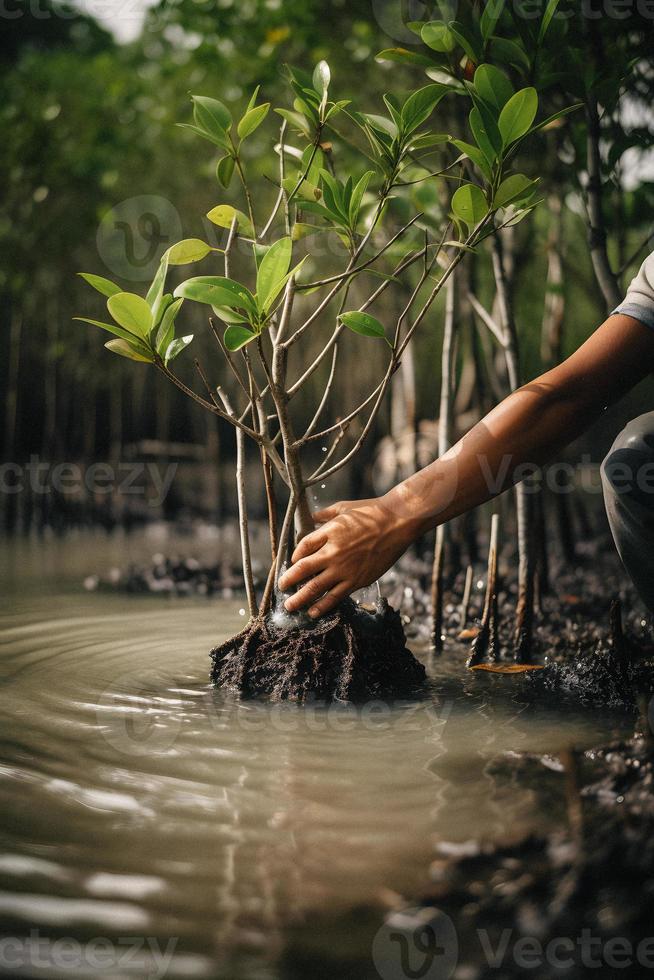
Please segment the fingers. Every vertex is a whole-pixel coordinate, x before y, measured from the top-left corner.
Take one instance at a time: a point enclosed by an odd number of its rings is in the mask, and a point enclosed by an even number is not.
[[[326,565],[326,556],[319,553],[295,561],[295,552],[293,558],[295,563],[281,577],[278,582],[278,588],[283,592],[287,592],[294,587],[302,582],[323,571]]]
[[[298,592],[287,598],[284,604],[287,611],[294,612],[316,603],[327,591],[335,582],[333,573],[325,572],[310,579]]]
[[[344,598],[352,591],[347,583],[342,583],[332,588],[321,597],[318,601],[314,602],[308,611],[308,615],[312,618],[317,618],[323,615],[332,609]]]
[[[292,555],[292,563],[294,564],[312,555],[320,549],[326,542],[326,536],[322,530],[318,530],[307,535],[298,543]]]

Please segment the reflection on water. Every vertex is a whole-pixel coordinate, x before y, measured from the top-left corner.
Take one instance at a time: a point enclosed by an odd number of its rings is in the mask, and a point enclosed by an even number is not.
[[[421,704],[315,707],[242,704],[209,689],[208,648],[243,626],[238,603],[138,598],[83,593],[81,578],[119,559],[123,543],[93,537],[39,546],[12,543],[4,569],[0,646],[0,881],[0,915],[9,935],[22,938],[9,962],[0,945],[0,976],[223,977],[233,980],[309,976],[292,950],[339,951],[341,976],[344,962],[369,963],[369,950],[356,931],[387,891],[418,895],[426,883],[435,841],[500,836],[546,825],[560,810],[539,811],[532,793],[494,780],[487,761],[505,748],[552,752],[571,743],[589,743],[607,732],[596,715],[528,709],[514,698],[511,679],[464,677],[459,663],[447,658],[433,667],[433,697]],[[43,939],[71,938],[73,952],[65,968],[49,959]],[[133,537],[129,547],[143,558],[153,542]],[[107,944],[104,967],[97,953]]]

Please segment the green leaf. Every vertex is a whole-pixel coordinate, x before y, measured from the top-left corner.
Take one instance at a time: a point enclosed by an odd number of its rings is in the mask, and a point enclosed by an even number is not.
[[[530,135],[534,133],[545,129],[562,118],[579,109],[584,107],[584,103],[580,102],[568,107],[553,114],[533,127],[531,127],[526,135]]]
[[[226,349],[232,352],[237,351],[251,342],[256,339],[256,334],[242,326],[232,325],[227,327],[224,336],[224,342]]]
[[[423,41],[426,45],[436,51],[444,53],[451,53],[456,47],[456,40],[445,22],[437,20],[423,24],[420,34]]]
[[[477,68],[474,78],[474,84],[479,96],[499,113],[510,99],[514,93],[513,87],[504,73],[492,65],[482,64]]]
[[[418,90],[408,98],[401,111],[401,118],[406,134],[414,131],[427,120],[438,104],[448,92],[447,86],[433,83]]]
[[[117,323],[131,333],[147,339],[153,324],[153,316],[152,311],[146,300],[136,294],[121,292],[109,298],[107,306],[110,313]]]
[[[452,247],[473,254],[477,254],[475,248],[472,247],[462,242],[453,240],[443,242],[443,247]]]
[[[192,96],[194,107],[194,117],[197,125],[211,134],[216,138],[227,141],[225,136],[232,126],[232,115],[228,108],[220,101],[212,98],[201,96]]]
[[[276,108],[274,111],[284,119],[303,136],[307,139],[311,139],[311,129],[307,124],[306,117],[300,113],[290,110]]]
[[[412,138],[410,142],[410,149],[415,150],[427,148],[449,142],[450,138],[448,134],[422,133]]]
[[[491,167],[495,164],[501,152],[502,142],[498,127],[490,117],[484,111],[476,106],[470,111],[469,124],[475,139]]]
[[[339,220],[347,222],[348,218],[347,211],[343,199],[343,189],[339,182],[326,170],[321,170],[322,188],[324,203],[328,210]]]
[[[250,136],[264,121],[270,109],[270,103],[264,103],[262,105],[249,109],[242,118],[239,123],[237,129],[239,138],[243,140]]]
[[[477,37],[473,29],[473,22],[470,23],[469,27],[458,21],[453,21],[448,24],[449,31],[456,39],[470,59],[475,63],[479,63],[482,59],[482,41],[481,36]]]
[[[260,265],[257,277],[257,301],[260,313],[268,310],[280,292],[290,267],[293,245],[290,237],[286,237],[276,242],[269,248]]]
[[[492,180],[492,169],[485,155],[481,149],[463,141],[453,139],[452,143],[476,165],[482,172],[486,178],[490,181]]]
[[[505,148],[506,147],[527,133],[531,126],[538,110],[538,95],[536,89],[532,87],[527,87],[515,93],[503,108],[499,118],[498,124]]]
[[[255,238],[255,233],[251,223],[247,215],[230,205],[219,205],[211,210],[206,217],[214,224],[221,227],[230,229],[235,216],[237,220],[237,229],[239,233],[249,238]]]
[[[505,4],[505,0],[487,0],[481,19],[480,24],[481,31],[484,41],[487,42],[489,38],[494,32],[503,11]]]
[[[321,60],[316,66],[313,75],[313,88],[319,93],[323,99],[326,99],[331,81],[331,74],[329,66],[325,60]]]
[[[201,260],[208,256],[211,252],[212,248],[202,240],[196,239],[187,239],[176,244],[168,250],[167,255],[169,264],[175,266],[193,263]]]
[[[311,183],[306,179],[302,181],[298,187],[299,174],[297,178],[293,177],[286,177],[283,181],[283,187],[289,197],[296,191],[296,195],[303,200],[314,202],[319,201],[322,197],[322,192],[318,187]]]
[[[299,222],[295,222],[292,231],[292,239],[294,242],[299,241],[306,237],[313,235],[314,234],[325,233],[330,230],[321,226]]]
[[[481,189],[475,184],[464,184],[455,193],[452,200],[452,209],[456,217],[463,221],[470,228],[475,227],[485,217],[489,210],[487,201]]]
[[[549,0],[542,19],[538,36],[538,45],[542,44],[547,32],[559,6],[560,0]]]
[[[257,305],[253,295],[247,287],[231,279],[227,279],[223,276],[196,276],[180,284],[175,291],[175,298],[193,299],[195,303],[205,303],[209,306],[225,306],[229,309],[238,310],[245,310],[254,316],[257,312]]]
[[[223,187],[227,189],[231,182],[235,168],[235,161],[234,157],[228,154],[219,160],[216,169],[216,175],[219,182]]]
[[[523,197],[528,190],[532,190],[536,186],[536,181],[532,180],[523,174],[516,174],[508,177],[501,183],[493,199],[493,206],[497,208],[505,207]]]
[[[157,323],[160,313],[160,309],[165,287],[165,282],[168,269],[168,260],[167,253],[164,253],[161,260],[157,271],[146,297],[146,301],[153,313],[153,323]]]
[[[157,333],[156,342],[156,348],[158,353],[163,357],[174,337],[175,325],[176,318],[185,299],[181,298],[176,300],[166,309]]]
[[[77,274],[86,281],[90,285],[99,292],[107,297],[114,295],[121,292],[121,288],[111,281],[103,277],[91,274],[83,273]]]
[[[229,149],[229,143],[226,137],[222,138],[215,137],[210,133],[195,125],[183,123],[174,124],[179,128],[184,128],[209,141],[214,145],[223,150]]]
[[[377,62],[391,62],[423,67],[434,67],[436,60],[425,55],[402,48],[391,48],[382,51],[376,55]]]
[[[188,335],[181,338],[176,339],[171,342],[165,352],[164,359],[166,366],[176,358],[194,339],[194,335]]]
[[[511,65],[523,71],[529,71],[531,66],[529,58],[522,46],[509,39],[493,36],[490,41],[489,50],[492,58],[500,61],[505,64]]]
[[[367,313],[356,311],[352,311],[340,315],[339,319],[347,328],[360,335],[375,338],[381,338],[386,339],[384,327],[379,320]]]
[[[243,285],[233,280],[223,277],[202,276],[190,279],[180,284],[174,294],[177,299],[181,297],[216,307],[226,307],[232,309],[243,309],[254,315],[257,313],[257,304],[251,292]]]
[[[374,171],[367,171],[359,180],[353,189],[349,209],[350,226],[355,228],[357,223],[361,207],[362,200],[370,181],[374,176]]]
[[[144,355],[148,353],[148,348],[140,342],[136,336],[129,331],[117,326],[85,317],[73,317],[75,321],[83,322],[100,328],[110,333],[115,336],[133,344],[137,349],[141,350]]]
[[[140,362],[153,363],[153,356],[146,356],[139,351],[133,344],[122,339],[112,340],[103,345],[112,352],[131,360]]]

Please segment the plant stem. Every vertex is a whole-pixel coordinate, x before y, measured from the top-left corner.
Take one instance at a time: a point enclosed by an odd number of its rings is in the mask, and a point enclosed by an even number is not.
[[[236,469],[236,479],[239,516],[239,526],[244,577],[249,611],[251,618],[256,618],[258,611],[256,595],[253,578],[246,489],[245,456],[245,437],[243,432],[237,428],[236,433],[237,458]],[[233,417],[234,413],[227,394],[218,387],[217,392],[228,414]]]
[[[446,289],[446,309],[441,364],[441,384],[438,441],[438,457],[445,455],[451,445],[454,342],[456,303],[456,275],[449,278]],[[449,538],[449,525],[439,524],[436,534],[432,574],[431,596],[432,602],[432,619],[431,638],[436,653],[442,652],[443,604],[443,574],[446,550]]]
[[[607,251],[607,234],[603,211],[603,193],[600,150],[601,128],[597,100],[591,94],[587,99],[586,107],[587,127],[587,161],[588,183],[586,192],[589,229],[589,245],[595,277],[602,293],[608,314],[620,304],[622,298],[618,282],[610,264]]]
[[[518,530],[519,574],[514,643],[516,659],[529,662],[533,621],[534,575],[530,497],[526,480],[515,486],[516,507]],[[492,241],[493,268],[497,293],[497,302],[502,331],[505,338],[504,352],[510,389],[514,391],[520,386],[518,338],[504,264],[501,240],[496,234]]]

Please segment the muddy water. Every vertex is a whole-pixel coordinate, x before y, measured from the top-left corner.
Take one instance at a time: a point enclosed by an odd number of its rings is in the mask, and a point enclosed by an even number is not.
[[[524,707],[507,677],[464,678],[460,663],[445,659],[434,667],[432,696],[419,705],[309,708],[240,704],[209,689],[207,650],[242,626],[241,602],[129,597],[83,591],[83,577],[126,558],[172,549],[211,553],[216,541],[167,543],[144,535],[123,539],[89,535],[61,542],[3,544],[0,628],[0,920],[0,976],[264,978],[374,977],[369,945],[382,916],[375,910],[388,892],[418,894],[425,885],[436,842],[512,835],[562,819],[560,799],[543,811],[530,790],[501,783],[488,772],[488,759],[507,748],[551,753],[571,743],[590,745],[618,723],[594,713]]]

